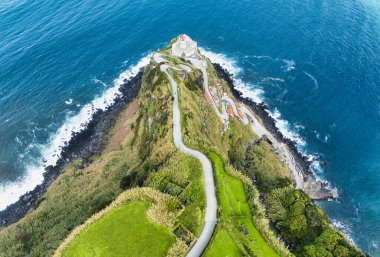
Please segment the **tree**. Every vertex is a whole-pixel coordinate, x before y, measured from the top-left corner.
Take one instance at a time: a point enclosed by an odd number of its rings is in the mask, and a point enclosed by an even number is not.
[[[229,158],[231,163],[235,168],[239,170],[243,170],[244,161],[246,157],[246,153],[247,145],[241,137],[236,140],[236,141],[232,146],[228,154],[229,154]]]

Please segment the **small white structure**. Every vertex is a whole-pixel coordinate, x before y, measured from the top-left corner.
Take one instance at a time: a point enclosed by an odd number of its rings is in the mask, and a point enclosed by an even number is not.
[[[196,58],[197,43],[193,41],[190,37],[184,34],[180,35],[175,43],[173,43],[172,48],[172,55],[185,58]]]

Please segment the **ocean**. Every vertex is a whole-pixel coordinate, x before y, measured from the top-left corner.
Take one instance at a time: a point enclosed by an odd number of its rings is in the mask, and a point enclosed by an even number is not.
[[[0,210],[17,200],[20,195],[34,188],[43,178],[44,165],[54,164],[65,141],[69,140],[72,132],[83,129],[96,108],[105,108],[112,103],[121,80],[130,77],[146,64],[150,53],[168,44],[177,34],[186,33],[199,43],[204,53],[213,61],[221,63],[236,76],[238,87],[248,96],[257,101],[266,101],[282,132],[297,142],[299,148],[305,155],[321,160],[313,163],[313,169],[317,176],[339,190],[341,200],[318,203],[328,214],[333,223],[361,248],[375,256],[380,255],[380,3],[370,0],[348,0],[326,1],[296,0],[281,1],[267,0],[234,1],[136,0],[82,1],[64,0],[1,0],[0,5]]]

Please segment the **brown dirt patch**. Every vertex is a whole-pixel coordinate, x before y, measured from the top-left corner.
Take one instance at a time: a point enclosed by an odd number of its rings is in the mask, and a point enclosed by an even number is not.
[[[122,149],[122,143],[128,134],[131,130],[130,123],[135,113],[137,112],[138,108],[138,103],[136,99],[134,99],[122,113],[120,118],[116,124],[112,131],[112,135],[110,137],[104,150],[105,153],[120,150]]]

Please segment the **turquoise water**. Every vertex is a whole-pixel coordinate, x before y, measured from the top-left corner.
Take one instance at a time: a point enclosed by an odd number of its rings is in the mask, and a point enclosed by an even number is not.
[[[115,79],[129,76],[146,62],[140,60],[156,49],[164,46],[177,34],[186,33],[199,42],[203,49],[214,52],[207,54],[215,60],[224,62],[240,80],[242,86],[251,90],[250,96],[269,102],[273,116],[278,118],[281,129],[298,142],[301,150],[308,154],[320,156],[327,164],[315,164],[315,171],[320,178],[339,188],[342,198],[339,202],[325,202],[320,204],[328,213],[330,218],[362,248],[376,256],[380,255],[380,42],[380,9],[376,1],[324,1],[294,0],[284,1],[262,0],[240,1],[151,1],[120,1],[114,0],[104,1],[40,0],[18,1],[2,0],[0,4],[0,180],[0,210],[17,199],[22,192],[34,187],[41,179],[42,158],[53,164],[59,154],[59,145],[70,136],[70,131],[80,129],[91,116],[92,106],[104,108],[111,103],[119,82]]]

